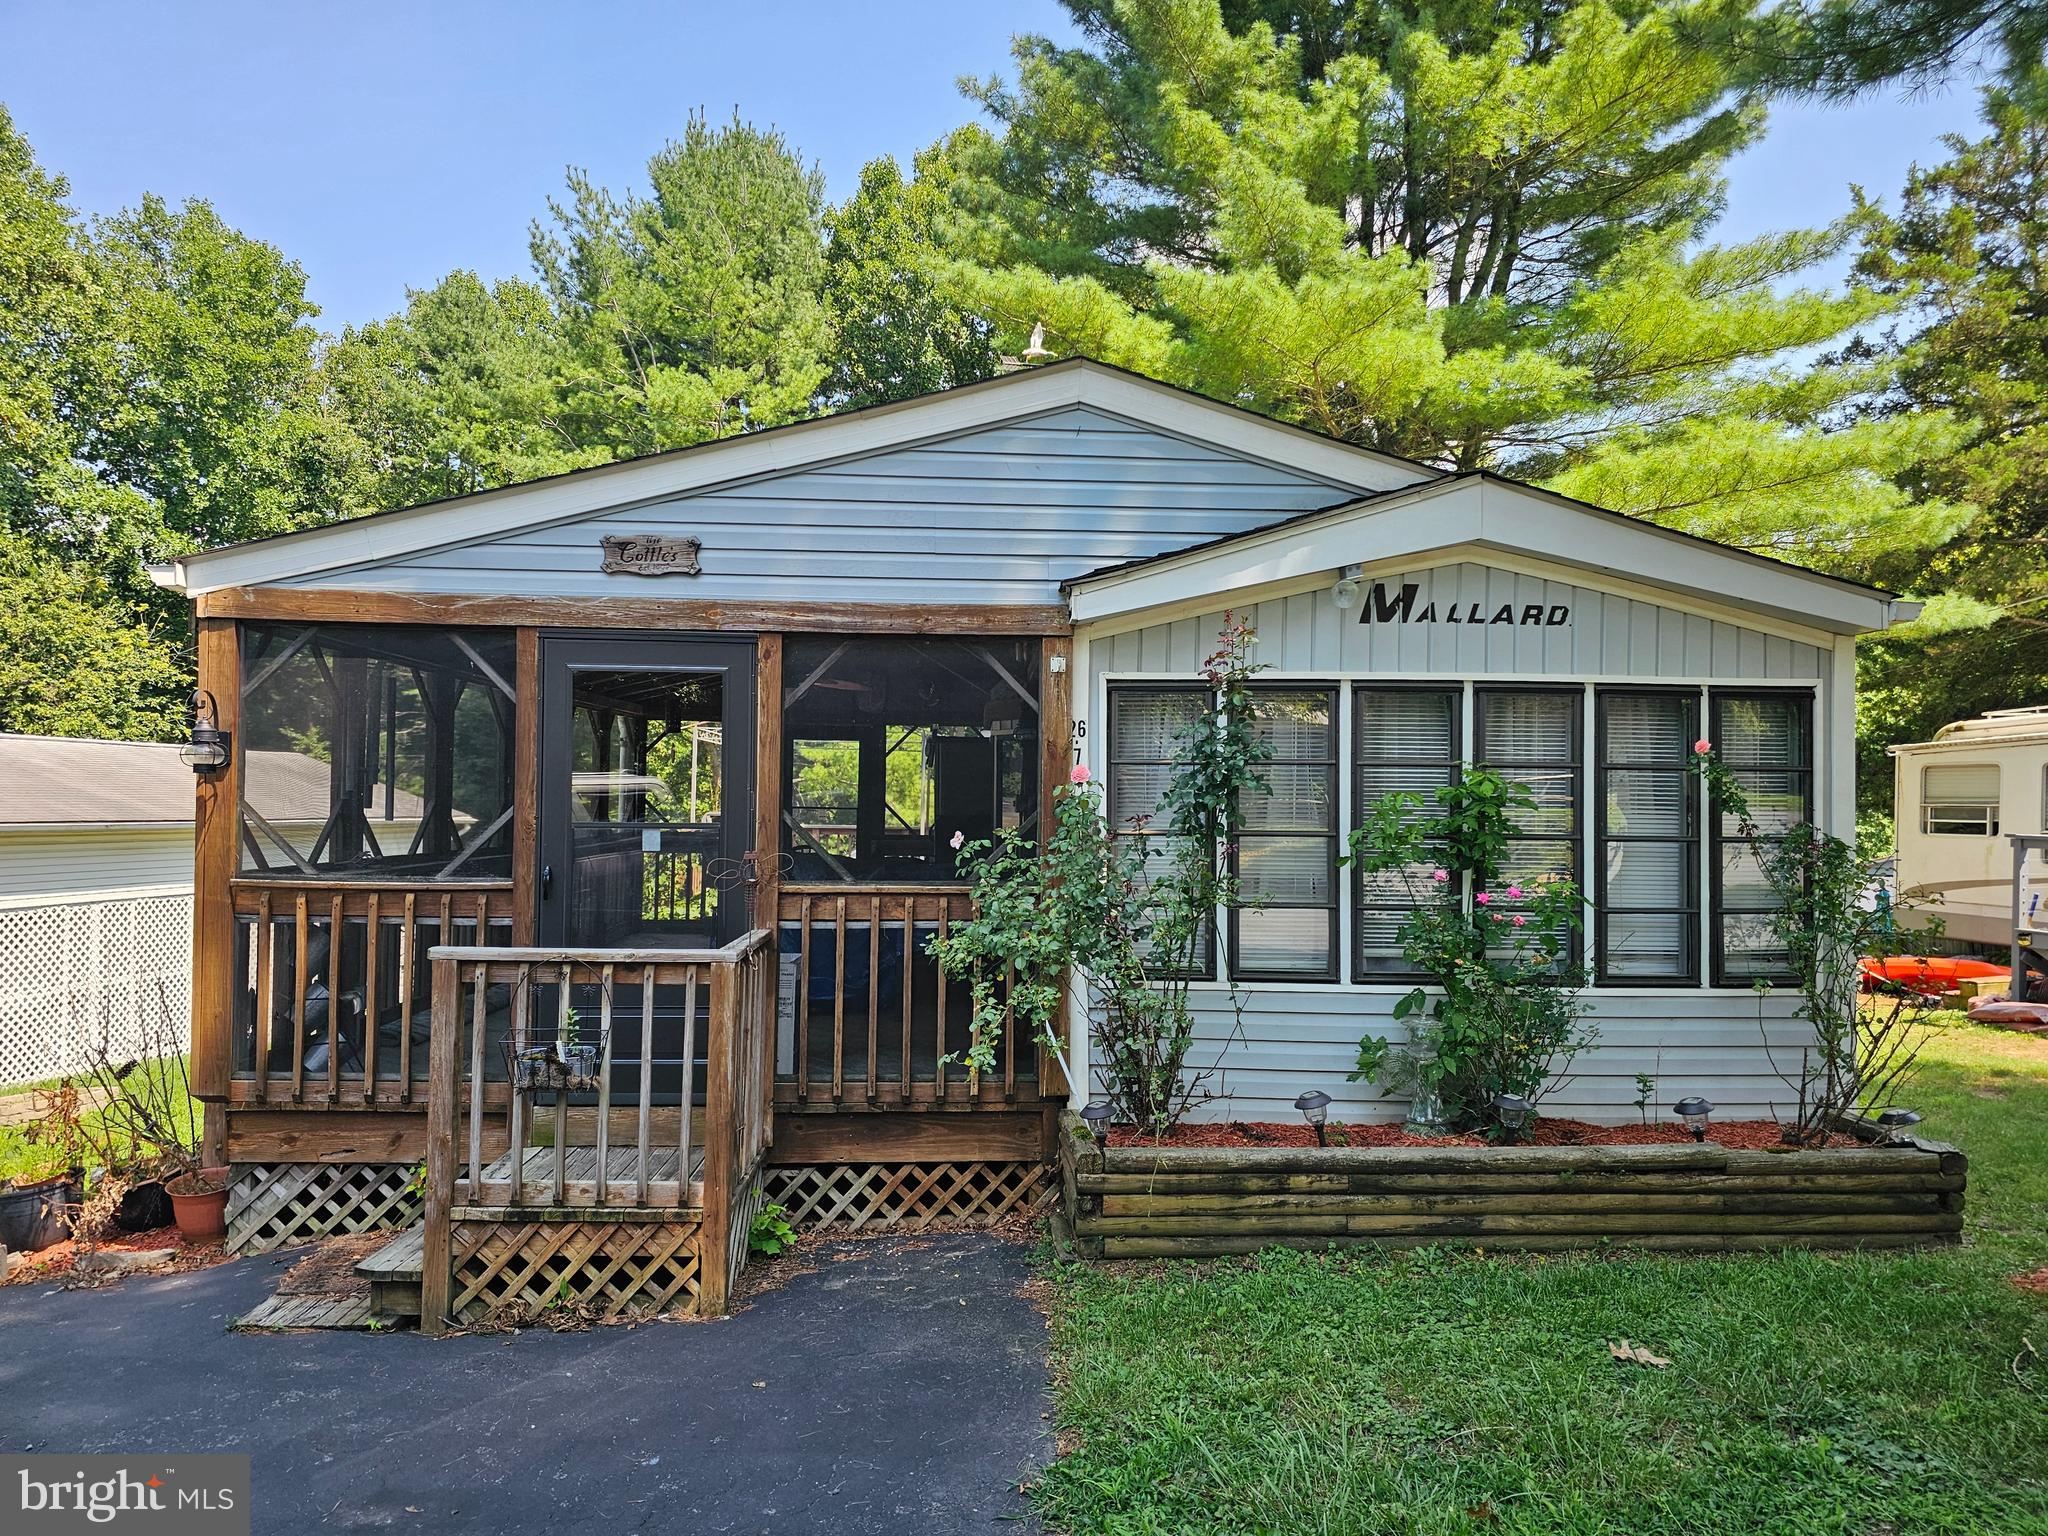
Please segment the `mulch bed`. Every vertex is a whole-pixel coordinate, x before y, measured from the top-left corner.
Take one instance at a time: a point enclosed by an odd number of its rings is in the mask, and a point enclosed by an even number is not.
[[[1318,1144],[1313,1129],[1303,1122],[1231,1122],[1184,1124],[1161,1140],[1129,1127],[1113,1127],[1108,1141],[1111,1147],[1151,1146],[1216,1148],[1313,1147]],[[1670,1124],[1599,1125],[1564,1118],[1543,1118],[1523,1139],[1523,1144],[1541,1146],[1611,1146],[1687,1143],[1692,1135],[1682,1126]],[[1328,1129],[1329,1145],[1358,1147],[1487,1146],[1486,1138],[1472,1133],[1440,1137],[1422,1137],[1405,1132],[1397,1122],[1332,1124]],[[1764,1150],[1784,1145],[1781,1124],[1767,1120],[1712,1121],[1707,1141],[1731,1149]],[[1830,1144],[1856,1145],[1855,1138],[1837,1135]]]
[[[136,1251],[177,1250],[168,1267],[144,1273],[175,1273],[207,1268],[229,1260],[223,1242],[183,1244],[174,1225],[140,1233],[122,1234],[86,1245],[70,1238],[31,1254],[15,1256],[27,1260],[13,1268],[3,1283],[9,1285],[37,1284],[98,1285],[122,1277],[74,1275],[77,1257],[91,1249]]]
[[[394,1235],[391,1231],[325,1238],[312,1253],[292,1266],[281,1278],[276,1288],[276,1295],[341,1295],[368,1294],[369,1282],[353,1273],[357,1264],[392,1241]]]
[[[2012,1283],[2019,1289],[2048,1298],[2048,1265],[2031,1271],[2019,1273],[2011,1277]]]

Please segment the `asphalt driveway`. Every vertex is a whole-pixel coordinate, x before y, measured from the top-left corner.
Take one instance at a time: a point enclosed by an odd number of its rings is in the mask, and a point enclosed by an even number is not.
[[[1018,1291],[1029,1274],[1029,1249],[991,1237],[961,1235],[848,1241],[820,1249],[816,1267],[727,1320],[431,1340],[409,1333],[226,1334],[225,1323],[263,1298],[292,1256],[270,1255],[183,1276],[131,1279],[110,1290],[47,1293],[25,1285],[0,1290],[0,1445],[13,1452],[238,1451],[254,1455],[254,1529],[279,1532],[387,1527],[427,1532],[977,1532],[1029,1528],[1017,1484],[1051,1456],[1043,1321]]]

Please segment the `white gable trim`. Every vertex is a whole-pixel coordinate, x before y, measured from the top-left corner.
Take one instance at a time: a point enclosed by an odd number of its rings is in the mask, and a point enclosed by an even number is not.
[[[1593,573],[1593,585],[1616,591],[1639,587],[1648,601],[1707,601],[1749,623],[1758,615],[1807,632],[1804,637],[1878,631],[1917,612],[1917,607],[1833,578],[1746,554],[1490,477],[1463,475],[1417,486],[1207,546],[1080,578],[1068,584],[1072,620],[1078,628],[1196,601],[1211,611],[1222,601],[1265,593],[1355,564],[1369,567],[1448,560],[1454,551],[1481,562],[1537,558],[1571,572]]]
[[[1364,450],[1081,358],[940,393],[447,501],[361,518],[184,558],[151,572],[160,583],[195,595],[226,587],[253,586],[396,560],[431,550],[493,539],[554,523],[939,440],[1074,407],[1090,408],[1169,435],[1326,481],[1340,494],[1371,494],[1429,480],[1427,467]]]

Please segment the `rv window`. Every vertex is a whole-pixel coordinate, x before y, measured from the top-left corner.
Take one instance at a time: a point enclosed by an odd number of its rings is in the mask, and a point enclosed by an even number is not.
[[[1991,836],[1999,832],[2000,769],[1996,763],[1929,765],[1922,770],[1922,830],[1929,835]]]
[[[989,840],[1000,829],[1035,835],[1039,794],[1038,640],[837,637],[792,637],[784,654],[784,851],[790,856],[792,881],[930,882],[958,879],[954,837],[965,843]]]
[[[1507,889],[1527,890],[1553,880],[1576,880],[1579,862],[1581,750],[1585,697],[1584,688],[1554,689],[1506,687],[1475,689],[1476,759],[1508,780],[1526,786],[1535,804],[1517,813],[1502,870],[1505,886],[1488,894],[1495,908],[1510,911],[1517,901],[1505,894]],[[1554,936],[1561,969],[1576,968],[1578,947],[1570,925]],[[1505,940],[1496,953],[1507,954],[1511,946]]]
[[[1110,693],[1109,769],[1106,814],[1114,835],[1141,840],[1148,878],[1166,870],[1180,850],[1161,817],[1161,802],[1174,776],[1174,765],[1186,735],[1210,707],[1212,695],[1204,686],[1190,684],[1169,686],[1117,686]],[[1195,946],[1199,961],[1192,973],[1205,978],[1216,974],[1212,925],[1206,925]]]

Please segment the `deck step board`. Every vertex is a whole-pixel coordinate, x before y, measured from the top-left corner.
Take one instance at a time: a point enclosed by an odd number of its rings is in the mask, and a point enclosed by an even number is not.
[[[231,1327],[244,1330],[319,1329],[369,1330],[375,1318],[370,1294],[363,1292],[338,1295],[330,1293],[274,1296],[234,1321]],[[376,1319],[387,1324],[391,1319]]]
[[[359,1277],[374,1282],[382,1280],[419,1280],[423,1269],[424,1225],[414,1225],[356,1264],[353,1272]]]

